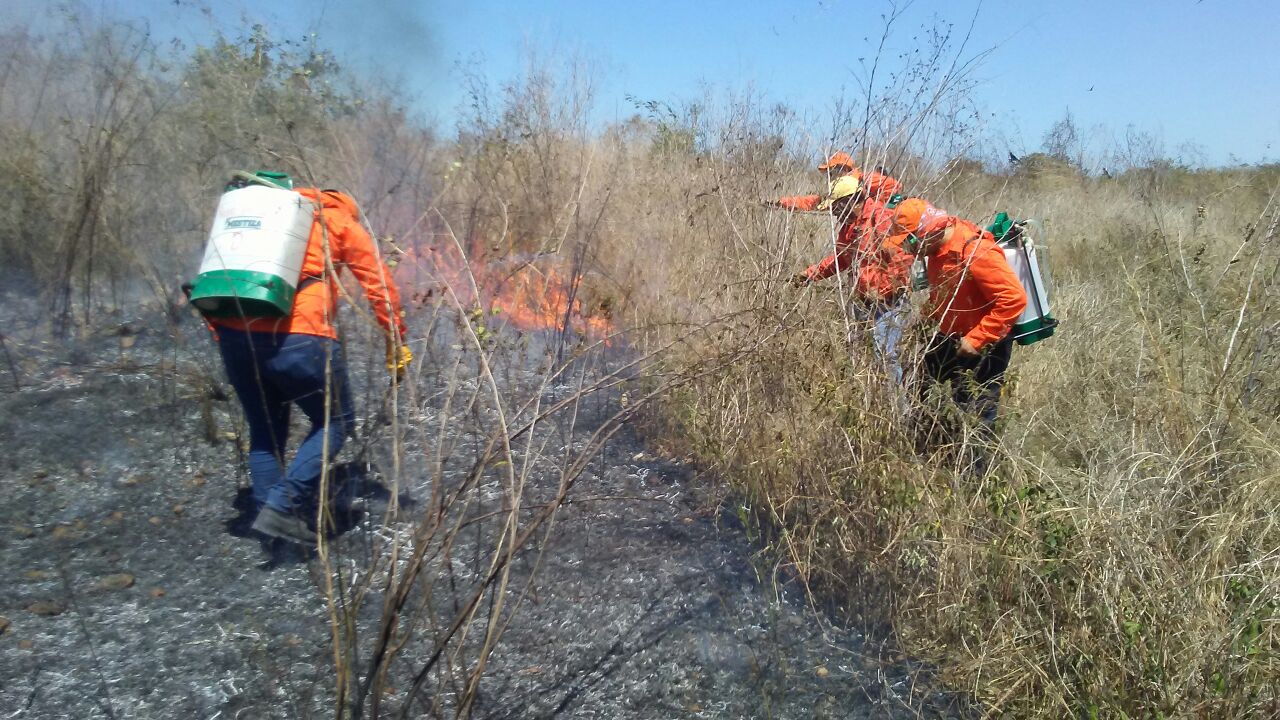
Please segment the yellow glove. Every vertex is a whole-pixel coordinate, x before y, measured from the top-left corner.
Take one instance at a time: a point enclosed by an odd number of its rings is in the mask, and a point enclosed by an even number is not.
[[[398,346],[398,353],[395,345],[394,347],[389,341],[386,350],[386,366],[389,371],[394,373],[397,379],[403,378],[404,372],[413,359],[413,355],[410,349],[407,345],[402,344]]]

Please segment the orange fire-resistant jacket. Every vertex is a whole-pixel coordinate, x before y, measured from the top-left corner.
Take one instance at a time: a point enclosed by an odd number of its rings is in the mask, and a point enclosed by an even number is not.
[[[895,195],[899,194],[903,189],[900,182],[894,178],[879,171],[873,171],[865,177],[865,191],[868,197],[887,203]]]
[[[801,195],[799,196],[792,196],[782,197],[777,200],[777,204],[781,207],[788,210],[799,212],[809,212],[816,211],[818,206],[822,199],[821,195]]]
[[[871,300],[894,297],[908,286],[912,256],[899,250],[891,254],[881,253],[881,245],[892,224],[895,212],[884,205],[900,188],[900,184],[894,179],[874,171],[867,179],[866,191],[867,197],[859,214],[844,225],[836,239],[835,252],[807,269],[804,273],[813,281],[824,279],[852,267],[856,267],[855,292],[863,299]]]
[[[821,280],[851,268],[856,268],[855,291],[861,299],[872,300],[893,297],[908,286],[909,271],[912,260],[907,253],[899,251],[887,259],[880,249],[883,236],[888,232],[893,215],[881,202],[868,198],[861,212],[842,226],[835,242],[835,252],[807,269],[805,273],[811,281]]]
[[[1004,339],[1025,308],[1027,299],[1019,280],[991,235],[965,220],[951,216],[931,224],[924,232],[946,231],[947,235],[928,251],[927,274],[931,289],[928,312],[938,322],[942,333],[963,336],[976,348]]]
[[[253,332],[292,333],[337,338],[334,322],[339,294],[336,271],[345,266],[360,284],[379,324],[389,332],[393,325],[403,337],[405,328],[398,290],[387,267],[380,258],[373,240],[360,223],[358,207],[350,197],[337,191],[302,188],[295,190],[318,205],[303,263],[299,290],[289,317],[223,318],[212,320],[212,326]],[[331,262],[326,264],[326,244]]]

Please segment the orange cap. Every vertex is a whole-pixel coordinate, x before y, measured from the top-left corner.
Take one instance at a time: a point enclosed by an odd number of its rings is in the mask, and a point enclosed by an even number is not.
[[[943,227],[951,219],[946,212],[934,207],[922,198],[910,198],[897,205],[889,237],[885,240],[885,246],[898,249],[910,234],[927,234]]]
[[[817,169],[822,172],[824,172],[835,169],[843,168],[850,172],[857,171],[857,168],[851,156],[842,151],[837,151],[827,158],[826,161],[819,165]]]

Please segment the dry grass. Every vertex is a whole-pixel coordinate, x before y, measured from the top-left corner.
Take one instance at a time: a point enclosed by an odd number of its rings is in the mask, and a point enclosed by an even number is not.
[[[1005,397],[998,471],[981,481],[967,475],[947,447],[920,450],[908,441],[924,407],[903,418],[894,409],[904,394],[885,385],[862,327],[847,311],[844,289],[790,290],[779,279],[819,256],[831,233],[824,220],[770,216],[739,201],[774,194],[786,160],[737,162],[731,153],[707,152],[685,167],[631,157],[651,181],[639,181],[632,223],[649,224],[621,255],[644,284],[661,287],[643,312],[707,326],[697,342],[668,362],[677,369],[732,355],[734,365],[672,397],[654,431],[672,448],[713,469],[768,526],[782,563],[826,593],[863,593],[869,578],[894,589],[890,618],[909,648],[938,661],[953,684],[973,690],[994,716],[1235,717],[1272,715],[1277,711],[1275,650],[1277,451],[1276,281],[1280,278],[1275,173],[1136,169],[1113,181],[1061,177],[935,176],[928,185],[941,205],[982,220],[998,209],[1043,219],[1058,288],[1054,311],[1064,322],[1061,335],[1033,348],[1018,348]],[[708,200],[689,189],[719,187]],[[658,216],[685,220],[651,228]]]

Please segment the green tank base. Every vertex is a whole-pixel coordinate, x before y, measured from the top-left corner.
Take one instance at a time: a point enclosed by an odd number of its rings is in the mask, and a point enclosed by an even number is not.
[[[1017,343],[1024,346],[1033,344],[1054,335],[1059,322],[1050,315],[1046,315],[1024,323],[1017,324],[1013,327],[1012,334]]]
[[[201,274],[192,284],[190,302],[205,316],[211,318],[273,317],[287,316],[292,309],[295,291],[284,279],[274,275],[246,270],[222,270]]]

